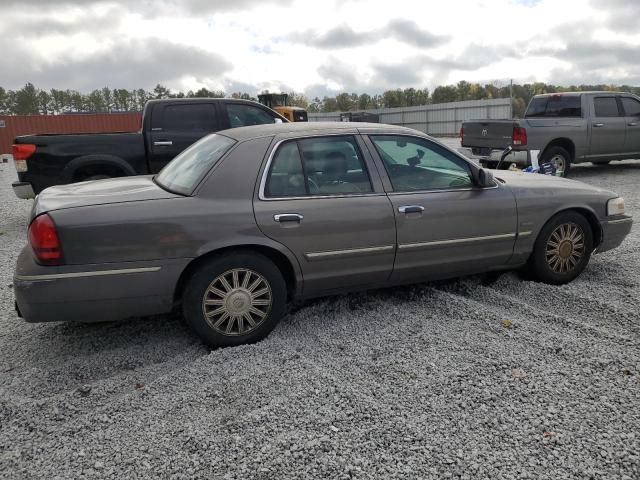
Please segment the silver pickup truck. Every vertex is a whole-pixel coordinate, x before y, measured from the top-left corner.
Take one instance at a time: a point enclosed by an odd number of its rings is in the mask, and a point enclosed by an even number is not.
[[[573,92],[537,95],[530,101],[523,120],[474,120],[463,122],[461,132],[461,143],[463,147],[470,147],[474,155],[481,157],[481,163],[494,168],[498,162],[491,156],[492,150],[502,150],[511,145],[515,151],[539,151],[538,162],[543,163],[552,163],[561,175],[566,176],[569,172],[571,164],[586,162],[605,164],[615,160],[640,158],[640,98],[626,92]],[[514,159],[508,159],[505,164],[529,162],[530,155],[514,155]]]

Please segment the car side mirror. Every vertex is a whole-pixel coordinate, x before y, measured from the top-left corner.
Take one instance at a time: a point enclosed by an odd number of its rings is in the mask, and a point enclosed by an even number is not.
[[[486,188],[491,187],[495,185],[495,180],[493,174],[489,171],[483,168],[479,168],[477,172],[476,178],[476,182],[478,186],[482,188]]]

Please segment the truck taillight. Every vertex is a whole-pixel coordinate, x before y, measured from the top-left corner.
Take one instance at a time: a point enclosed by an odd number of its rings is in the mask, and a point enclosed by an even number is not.
[[[26,160],[36,151],[36,145],[32,144],[13,144],[12,149],[12,153],[16,170],[18,173],[22,173],[28,171],[28,168]]]
[[[459,133],[460,139],[463,140],[464,136],[464,128],[461,127]]]
[[[515,127],[513,128],[512,139],[512,143],[515,147],[515,145],[522,146],[527,144],[527,136],[526,129],[521,127]]]
[[[37,262],[43,265],[62,265],[64,264],[61,246],[55,225],[49,214],[42,214],[35,218],[29,226],[28,235],[30,244]]]

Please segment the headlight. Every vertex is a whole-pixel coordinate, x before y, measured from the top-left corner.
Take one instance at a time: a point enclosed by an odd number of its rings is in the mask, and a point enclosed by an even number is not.
[[[618,197],[613,199],[608,200],[607,205],[607,216],[620,215],[625,214],[625,205],[623,197]]]

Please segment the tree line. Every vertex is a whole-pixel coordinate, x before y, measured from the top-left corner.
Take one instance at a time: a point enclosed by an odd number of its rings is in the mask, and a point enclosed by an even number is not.
[[[508,98],[512,95],[514,116],[518,117],[522,116],[531,98],[536,94],[594,90],[617,91],[624,91],[640,95],[640,88],[626,85],[583,85],[566,87],[539,82],[522,84],[483,84],[461,81],[456,84],[439,86],[431,92],[426,88],[421,89],[411,88],[390,90],[374,95],[343,92],[333,97],[329,96],[309,98],[303,94],[295,92],[289,92],[290,104],[304,108],[311,112],[320,112],[353,111],[380,108],[405,107],[461,101],[500,98]],[[144,89],[111,89],[107,87],[84,94],[76,90],[44,89],[36,88],[32,83],[27,83],[23,88],[16,90],[6,90],[0,86],[0,114],[9,115],[25,115],[79,113],[100,113],[141,111],[149,99],[210,97],[215,98],[229,97],[256,101],[255,97],[245,92],[236,92],[229,94],[223,91],[211,90],[204,88],[194,91],[173,91],[159,84],[151,92]]]

